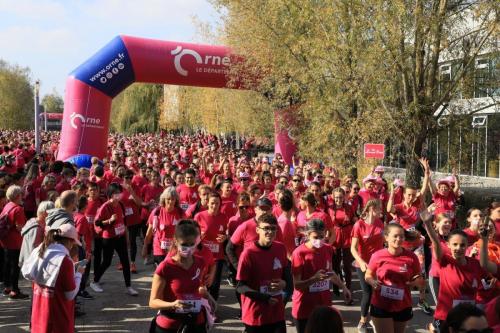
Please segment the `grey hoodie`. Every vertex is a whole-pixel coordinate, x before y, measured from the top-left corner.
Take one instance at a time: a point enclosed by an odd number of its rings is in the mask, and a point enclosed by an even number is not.
[[[56,229],[64,224],[68,223],[74,226],[76,226],[75,225],[72,214],[67,212],[65,209],[60,208],[56,208],[48,211],[48,215],[46,219],[46,226],[51,228],[52,229]]]
[[[23,239],[20,251],[19,262],[19,267],[22,267],[23,263],[28,259],[32,252],[43,240],[44,234],[44,230],[39,224],[36,218],[31,218],[23,227],[21,231],[21,235],[23,236]]]

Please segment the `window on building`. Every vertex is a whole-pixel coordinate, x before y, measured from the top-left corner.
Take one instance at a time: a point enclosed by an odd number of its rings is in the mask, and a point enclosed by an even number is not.
[[[442,65],[440,66],[439,85],[439,94],[441,95],[447,92],[450,87],[452,78],[451,64],[445,64],[447,65]]]
[[[492,81],[491,78],[490,63],[490,59],[477,59],[475,69],[474,92],[474,97],[479,98],[491,96],[492,89],[491,85]]]

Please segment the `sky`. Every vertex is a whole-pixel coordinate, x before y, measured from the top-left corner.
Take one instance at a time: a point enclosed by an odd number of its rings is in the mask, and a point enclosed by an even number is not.
[[[0,0],[0,58],[12,64],[31,68],[32,83],[39,78],[41,85],[41,96],[50,93],[55,89],[60,95],[64,96],[64,86],[67,75],[117,35],[123,34],[140,37],[185,42],[205,42],[198,32],[195,21],[215,24],[220,16],[207,0],[58,0]]]

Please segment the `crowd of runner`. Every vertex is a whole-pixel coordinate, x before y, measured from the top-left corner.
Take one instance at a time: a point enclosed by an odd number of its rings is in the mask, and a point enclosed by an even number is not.
[[[28,291],[21,292],[18,283],[20,274],[31,281],[31,332],[74,332],[74,315],[83,315],[75,306],[75,297],[90,299],[107,292],[99,282],[111,266],[114,253],[118,256],[126,293],[132,296],[138,295],[131,282],[131,274],[137,273],[137,259],[155,264],[149,304],[155,315],[149,332],[205,332],[218,320],[217,305],[222,278],[226,275],[241,309],[240,316],[246,332],[286,333],[285,305],[290,301],[296,332],[342,332],[342,314],[332,306],[332,297],[341,297],[347,306],[353,304],[353,271],[357,274],[362,292],[358,332],[364,333],[373,325],[377,333],[402,332],[413,316],[412,290],[418,291],[418,307],[429,316],[429,330],[433,332],[493,332],[500,324],[500,202],[483,203],[488,209],[470,208],[465,221],[457,217],[457,204],[461,199],[459,178],[455,174],[433,183],[428,161],[420,159],[423,175],[420,189],[407,185],[400,179],[387,181],[380,165],[365,177],[342,175],[333,167],[297,159],[291,167],[278,154],[272,159],[253,156],[246,151],[253,142],[243,142],[243,150],[235,149],[235,140],[200,133],[192,135],[110,135],[108,155],[102,162],[95,157],[90,168],[77,168],[69,163],[56,160],[58,133],[44,133],[43,155],[34,153],[32,132],[2,132],[0,139],[0,279],[4,295],[13,300],[29,298]],[[432,294],[435,310],[426,301],[427,290]]]

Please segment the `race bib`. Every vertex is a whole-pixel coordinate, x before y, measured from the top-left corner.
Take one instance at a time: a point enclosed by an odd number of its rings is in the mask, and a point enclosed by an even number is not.
[[[115,234],[116,235],[118,236],[124,234],[125,232],[125,225],[121,224],[122,225],[117,226],[114,228]]]
[[[208,241],[207,241],[203,244],[213,253],[219,253],[220,245],[219,243]]]
[[[404,289],[391,287],[389,286],[381,286],[381,296],[387,298],[400,301],[403,300],[404,296]]]
[[[320,292],[329,290],[330,286],[330,281],[328,280],[324,280],[322,281],[318,281],[313,284],[309,286],[309,292]]]
[[[181,203],[180,206],[182,209],[182,210],[186,211],[188,209],[189,205],[188,203]]]
[[[88,224],[93,224],[94,222],[95,217],[93,216],[86,216],[87,218]]]
[[[176,309],[176,312],[179,313],[199,313],[201,310],[201,300],[199,299],[181,299],[180,301],[184,303],[187,303],[191,305],[191,307],[187,309]]]
[[[267,294],[271,296],[278,296],[282,294],[282,292],[280,291],[273,292],[269,291],[269,286],[267,285],[264,285],[260,286],[260,292],[266,294]]]
[[[125,210],[125,216],[129,216],[133,214],[133,209],[130,207],[126,207]]]
[[[160,241],[160,248],[163,250],[168,250],[170,247],[172,243],[172,240],[164,240]]]
[[[475,301],[473,300],[455,300],[454,298],[452,305],[454,307],[460,304],[468,304],[475,305]]]

